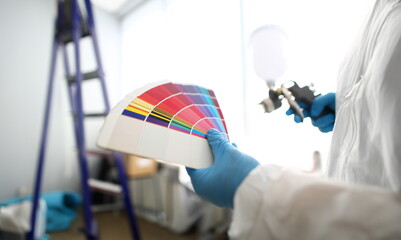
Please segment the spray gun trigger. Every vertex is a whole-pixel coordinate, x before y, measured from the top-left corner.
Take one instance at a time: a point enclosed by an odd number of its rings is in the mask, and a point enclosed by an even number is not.
[[[304,115],[302,111],[302,109],[299,105],[293,98],[291,93],[288,89],[283,86],[281,87],[281,91],[283,95],[287,100],[291,108],[293,108],[295,110],[296,114],[300,116],[301,120],[302,122],[304,118]]]

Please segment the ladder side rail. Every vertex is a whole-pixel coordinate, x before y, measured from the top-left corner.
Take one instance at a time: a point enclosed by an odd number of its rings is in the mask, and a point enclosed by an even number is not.
[[[74,98],[76,106],[76,124],[77,142],[81,175],[81,183],[83,198],[83,206],[85,226],[86,226],[85,233],[88,240],[93,240],[98,239],[97,232],[97,227],[93,219],[93,214],[91,210],[91,198],[89,186],[88,184],[89,174],[86,156],[85,146],[84,127],[83,123],[84,119],[82,99],[82,83],[83,79],[80,66],[80,46],[79,42],[81,37],[81,32],[80,23],[81,21],[79,13],[77,0],[73,0],[72,3],[73,25],[73,42],[75,57],[75,75],[76,89]]]
[[[44,118],[44,123],[43,123],[39,155],[37,165],[36,175],[34,185],[33,203],[31,211],[30,230],[27,234],[27,240],[34,240],[35,234],[36,221],[37,211],[39,200],[42,182],[43,174],[44,162],[46,151],[46,146],[47,142],[48,132],[52,102],[53,89],[55,73],[57,54],[59,46],[58,38],[59,37],[55,36],[53,43],[51,62],[51,68],[48,85],[46,103]]]
[[[122,155],[118,153],[114,153],[116,163],[120,182],[123,190],[123,194],[124,202],[129,220],[130,227],[133,239],[140,240],[140,235],[138,227],[135,216],[134,210],[133,203],[128,185],[128,178],[126,173]],[[108,113],[110,110],[110,106],[104,74],[101,60],[99,47],[95,28],[94,15],[92,9],[92,5],[90,0],[85,0],[85,4],[87,12],[88,20],[88,25],[89,31],[92,38],[94,50],[98,67],[100,81],[104,99],[105,109],[105,113]]]
[[[127,213],[130,225],[130,229],[132,234],[133,240],[141,240],[140,233],[136,219],[132,200],[128,184],[128,180],[127,173],[126,173],[122,154],[118,153],[114,153],[115,161],[117,168],[120,182],[123,192],[124,203],[126,208]]]
[[[97,62],[98,69],[97,69],[101,85],[102,92],[104,97],[105,113],[106,114],[108,114],[110,110],[110,106],[105,79],[105,76],[101,59],[98,41],[95,27],[94,16],[91,3],[90,0],[85,0],[85,4],[87,12],[88,23],[88,27],[90,35],[92,38],[92,42],[94,50],[96,62]]]
[[[67,80],[67,87],[68,95],[70,103],[71,109],[72,114],[74,123],[74,129],[76,125],[75,123],[76,109],[76,103],[74,102],[74,98],[75,94],[74,94],[76,86],[75,87],[74,82],[68,82]],[[70,68],[68,55],[67,48],[67,44],[62,44],[62,46],[61,46],[64,63],[64,68],[66,77],[69,76],[71,76],[71,72]],[[76,128],[74,131],[75,131],[76,134]]]
[[[77,127],[78,125],[76,116],[77,112],[76,107],[76,102],[74,101],[76,94],[76,87],[75,82],[68,82],[67,80],[67,86],[68,96],[70,103],[71,108],[73,125],[74,131],[75,142],[78,143],[78,131]],[[64,63],[65,76],[71,76],[71,72],[69,62],[68,53],[66,48],[67,44],[63,43],[61,47]]]

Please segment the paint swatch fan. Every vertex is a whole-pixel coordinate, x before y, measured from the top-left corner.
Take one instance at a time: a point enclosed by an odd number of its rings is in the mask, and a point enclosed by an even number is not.
[[[157,82],[136,90],[129,94],[113,108],[107,117],[98,137],[97,144],[100,148],[121,152],[183,165],[193,168],[204,168],[210,166],[213,162],[213,156],[206,139],[206,134],[209,129],[214,128],[227,135],[227,130],[222,112],[213,91],[199,86],[179,84],[168,82]]]

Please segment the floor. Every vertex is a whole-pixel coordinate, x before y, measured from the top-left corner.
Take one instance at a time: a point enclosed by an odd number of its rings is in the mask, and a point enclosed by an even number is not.
[[[100,229],[100,239],[105,240],[131,240],[132,238],[130,230],[128,226],[128,221],[124,212],[120,211],[119,212],[112,211],[108,212],[95,213],[95,217]],[[173,232],[167,229],[143,219],[137,218],[140,232],[142,240],[198,240],[199,236],[195,231],[191,231],[185,234],[179,235],[174,234]],[[50,240],[85,240],[84,235],[80,231],[80,229],[83,225],[82,218],[78,217],[74,222],[70,229],[67,231],[54,233],[50,233]]]

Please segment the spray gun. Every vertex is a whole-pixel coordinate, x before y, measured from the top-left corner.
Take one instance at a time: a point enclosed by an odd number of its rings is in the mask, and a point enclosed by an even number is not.
[[[301,88],[295,81],[290,81],[283,84],[278,88],[276,89],[270,85],[269,90],[269,97],[265,99],[260,103],[263,107],[265,112],[269,113],[281,107],[283,98],[287,100],[291,108],[293,108],[296,114],[300,116],[303,121],[304,115],[301,108],[297,102],[303,102],[307,105],[310,106],[315,98],[320,95],[315,95],[315,91],[313,89],[313,85],[309,87],[310,86],[305,86]]]
[[[284,30],[279,25],[264,25],[253,32],[251,36],[251,42],[253,49],[253,65],[256,74],[265,81],[269,89],[269,97],[265,99],[260,103],[264,107],[265,112],[269,113],[281,107],[283,98],[287,100],[291,108],[293,108],[296,114],[300,116],[303,121],[304,115],[298,102],[303,102],[309,106],[310,106],[317,95],[316,95],[312,85],[301,87],[294,81],[289,81],[283,84],[278,88],[275,89],[276,80],[285,72],[287,65],[287,53],[288,37]],[[329,110],[327,108],[320,116],[327,114]]]

